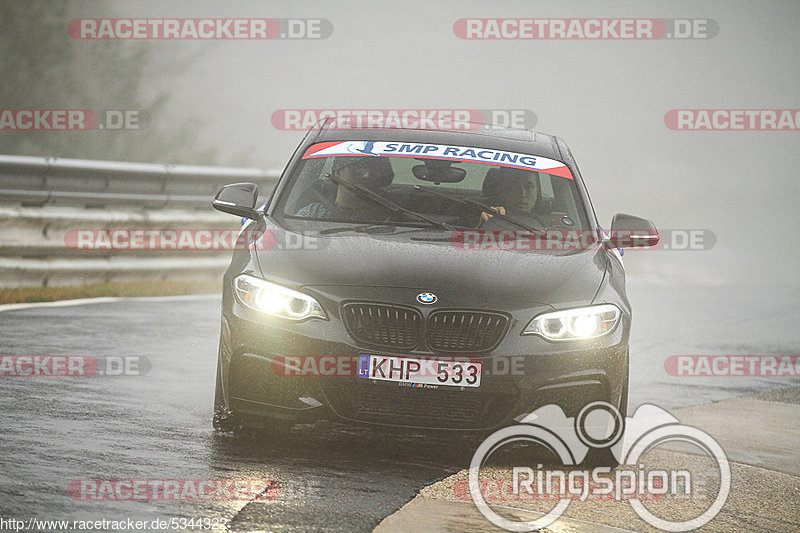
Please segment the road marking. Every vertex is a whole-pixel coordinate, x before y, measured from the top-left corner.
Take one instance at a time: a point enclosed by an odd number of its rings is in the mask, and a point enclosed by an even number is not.
[[[38,302],[6,304],[0,305],[0,312],[33,308],[62,307],[68,307],[81,305],[127,301],[164,302],[175,301],[198,300],[220,298],[219,294],[201,294],[197,295],[165,296],[135,297],[104,297],[73,299],[50,302]]]

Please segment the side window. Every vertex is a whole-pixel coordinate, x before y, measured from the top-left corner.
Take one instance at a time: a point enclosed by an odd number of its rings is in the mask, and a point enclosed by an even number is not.
[[[552,197],[552,205],[553,212],[565,213],[569,218],[573,220],[578,227],[583,227],[586,223],[585,217],[579,209],[576,200],[577,193],[574,182],[557,176],[546,175],[551,187]],[[544,198],[545,190],[543,183],[542,192]]]
[[[319,199],[318,195],[322,192],[320,185],[322,178],[332,171],[333,162],[333,158],[321,158],[319,159],[311,159],[304,161],[302,169],[291,184],[291,188],[284,204],[283,212],[288,215],[292,215],[302,208]]]

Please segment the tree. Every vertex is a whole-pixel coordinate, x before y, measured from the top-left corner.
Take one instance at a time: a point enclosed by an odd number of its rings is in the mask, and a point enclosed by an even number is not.
[[[196,121],[167,117],[168,92],[152,87],[152,80],[158,72],[178,73],[190,63],[191,58],[175,58],[176,54],[163,53],[170,43],[108,40],[75,40],[66,33],[72,5],[64,2],[28,2],[2,1],[0,5],[0,109],[73,109],[142,111],[143,130],[97,130],[73,132],[0,131],[0,154],[28,155],[172,163],[213,164],[218,156],[213,148],[197,149],[195,143]]]

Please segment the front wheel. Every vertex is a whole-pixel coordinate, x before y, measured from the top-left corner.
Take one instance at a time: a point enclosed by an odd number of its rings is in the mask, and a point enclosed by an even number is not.
[[[597,448],[590,448],[582,464],[590,466],[601,466],[613,468],[617,467],[620,463],[613,453],[611,447],[601,447]],[[619,402],[610,401],[609,404],[615,407],[620,417],[622,425],[621,431],[624,437],[625,424],[628,408],[629,372],[626,372],[620,395]]]
[[[228,432],[241,429],[242,425],[236,420],[236,416],[232,412],[225,401],[220,368],[218,363],[216,375],[216,382],[214,402],[214,410],[212,423],[215,430]]]

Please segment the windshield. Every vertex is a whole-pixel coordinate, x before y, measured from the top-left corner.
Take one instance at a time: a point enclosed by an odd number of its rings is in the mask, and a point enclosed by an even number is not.
[[[426,227],[444,231],[455,229],[515,229],[534,230],[554,228],[569,229],[587,228],[586,218],[574,179],[565,163],[533,155],[472,147],[402,142],[352,141],[316,143],[308,148],[277,204],[274,214],[292,229],[327,231],[376,224],[386,227]]]

